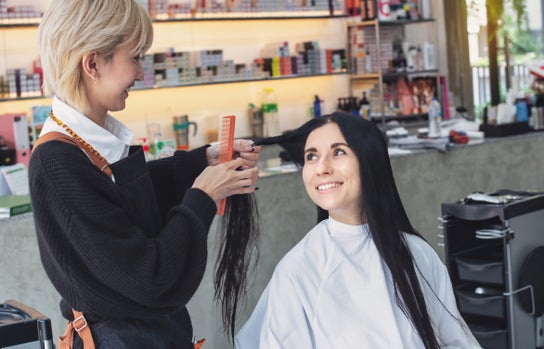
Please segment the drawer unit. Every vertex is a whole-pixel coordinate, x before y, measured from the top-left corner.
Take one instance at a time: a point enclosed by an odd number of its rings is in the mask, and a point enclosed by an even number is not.
[[[469,323],[469,325],[475,337],[483,348],[490,349],[508,349],[508,333],[507,329],[501,328],[497,328],[490,326],[473,325]]]
[[[484,289],[481,286],[475,287],[471,285],[466,286],[455,289],[455,293],[459,309],[462,313],[475,315],[492,317],[502,319],[506,316],[505,296],[501,290],[497,290],[486,288],[488,290],[493,290],[493,292],[489,292],[482,294],[478,293],[478,289]]]
[[[458,275],[459,280],[464,281],[470,281],[480,283],[487,283],[499,285],[504,285],[504,260],[494,260],[465,257],[456,257],[455,261],[457,265]]]
[[[520,295],[526,296],[527,292],[522,290],[520,275],[525,258],[538,246],[544,246],[544,195],[538,193],[500,190],[483,196],[494,200],[486,201],[474,201],[470,195],[454,203],[442,203],[441,226],[443,230],[440,234],[444,238],[445,262],[449,272],[459,309],[476,338],[482,347],[488,349],[524,349],[537,347],[542,339],[542,322],[521,306]]]

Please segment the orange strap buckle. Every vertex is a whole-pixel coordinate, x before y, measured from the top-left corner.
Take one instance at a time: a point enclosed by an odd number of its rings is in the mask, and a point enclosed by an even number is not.
[[[84,316],[82,315],[73,320],[72,324],[75,331],[79,332],[84,329],[88,326],[87,322]]]

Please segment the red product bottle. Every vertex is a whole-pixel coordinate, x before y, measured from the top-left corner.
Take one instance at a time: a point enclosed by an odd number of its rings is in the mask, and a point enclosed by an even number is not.
[[[376,18],[376,1],[374,0],[367,0],[367,6],[366,4],[367,14],[367,20],[372,20]]]

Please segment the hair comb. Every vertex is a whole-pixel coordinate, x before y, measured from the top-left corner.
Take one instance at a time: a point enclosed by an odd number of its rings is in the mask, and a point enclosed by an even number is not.
[[[219,145],[219,150],[218,163],[223,163],[232,160],[233,146],[234,137],[235,121],[236,118],[233,114],[228,116],[223,116],[221,125]],[[224,215],[225,208],[227,197],[221,200],[217,213],[217,215],[222,216]]]

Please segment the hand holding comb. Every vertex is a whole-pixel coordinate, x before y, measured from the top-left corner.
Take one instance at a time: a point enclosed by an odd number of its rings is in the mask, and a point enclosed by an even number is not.
[[[232,160],[233,146],[234,137],[235,121],[236,116],[232,115],[222,117],[219,144],[219,148],[218,163],[223,163]],[[227,198],[221,199],[220,205],[217,212],[217,215],[222,216],[224,215],[225,207]]]

